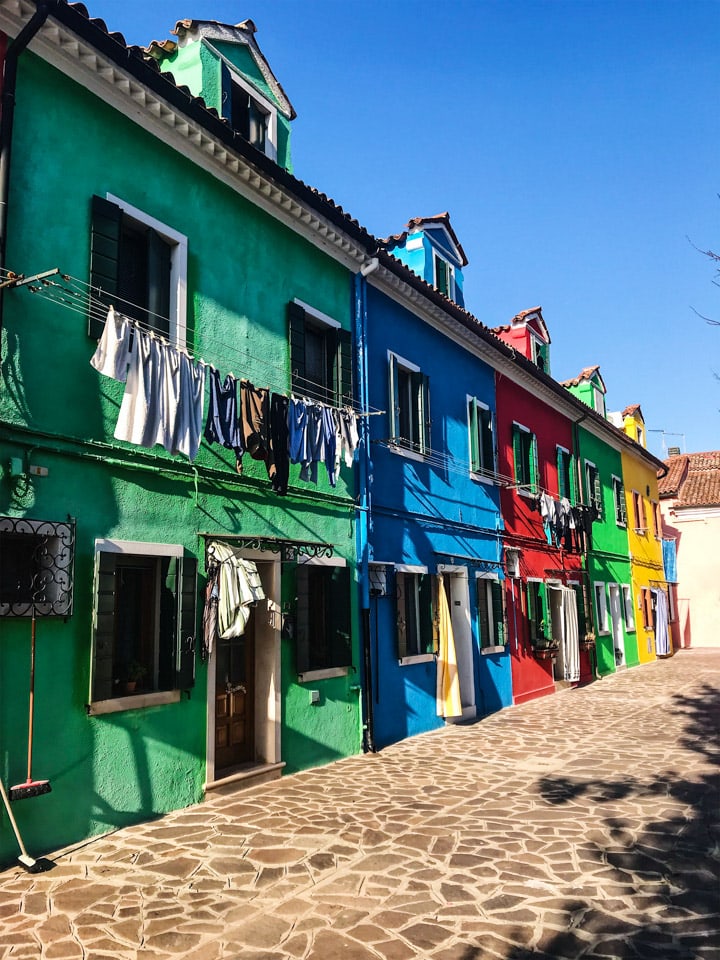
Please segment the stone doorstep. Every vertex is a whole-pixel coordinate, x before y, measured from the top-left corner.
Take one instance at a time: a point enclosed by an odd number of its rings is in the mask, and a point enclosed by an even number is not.
[[[254,765],[237,771],[225,777],[204,783],[203,787],[206,793],[215,796],[231,795],[245,789],[273,781],[281,778],[283,769],[287,764],[283,761],[276,763],[267,763]]]

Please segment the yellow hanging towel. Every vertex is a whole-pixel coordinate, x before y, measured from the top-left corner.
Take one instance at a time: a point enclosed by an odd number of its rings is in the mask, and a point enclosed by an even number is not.
[[[439,645],[437,661],[437,687],[436,698],[438,715],[446,718],[462,716],[461,696],[454,637],[449,606],[442,573],[438,578],[439,636]]]

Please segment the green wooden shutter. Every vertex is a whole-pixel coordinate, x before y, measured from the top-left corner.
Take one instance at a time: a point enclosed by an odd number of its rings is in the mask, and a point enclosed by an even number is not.
[[[420,434],[421,450],[423,453],[431,451],[431,423],[430,402],[429,377],[425,375],[421,374],[421,405]]]
[[[526,482],[523,469],[523,461],[522,432],[517,424],[513,424],[512,431],[513,456],[514,462],[514,472],[516,484],[521,485]]]
[[[556,447],[556,464],[558,479],[558,494],[560,499],[568,497],[566,466],[566,454],[560,447]]]
[[[90,679],[90,698],[91,702],[109,699],[114,695],[113,686],[113,666],[115,635],[116,575],[116,565],[117,553],[98,552],[95,557],[93,626]]]
[[[401,572],[396,572],[395,576],[396,584],[396,612],[397,634],[397,651],[398,659],[402,659],[408,655],[407,648],[407,630],[405,605],[406,599],[406,575]]]
[[[568,458],[568,470],[570,489],[568,496],[572,504],[577,504],[576,478],[576,463],[575,458],[571,453]]]
[[[539,477],[537,438],[534,434],[528,434],[528,460],[530,473],[529,478],[529,484],[532,491],[536,493],[538,489]]]
[[[352,336],[350,331],[342,329],[338,331],[337,370],[337,383],[335,391],[336,402],[338,406],[347,405],[352,405],[353,399],[353,371]]]
[[[294,302],[290,302],[287,309],[288,318],[291,377],[291,391],[302,396],[306,393],[305,327],[305,310]]]
[[[504,598],[503,582],[499,580],[490,580],[491,589],[493,620],[493,644],[499,646],[505,644],[505,621]]]
[[[482,465],[483,472],[488,473],[494,473],[495,469],[495,449],[492,412],[488,409],[481,407],[479,413],[481,431]]]
[[[602,509],[603,505],[602,500],[602,492],[600,480],[599,471],[595,468],[593,480],[593,494],[595,505],[599,515],[602,516]]]
[[[474,398],[470,398],[468,402],[469,447],[470,455],[470,470],[473,472],[479,472],[480,466],[478,407],[477,403]]]
[[[147,321],[150,327],[162,335],[169,337],[169,333],[171,261],[171,246],[153,230],[149,229],[147,233],[148,267],[148,293],[147,302],[148,316]]]
[[[195,683],[195,659],[197,624],[197,560],[193,557],[184,557],[181,562],[177,596],[178,613],[177,618],[178,628],[176,638],[175,665],[176,672],[175,681],[175,689],[189,690]]]
[[[426,574],[420,576],[419,597],[419,613],[420,621],[419,625],[420,639],[420,653],[432,653],[434,648],[433,641],[432,610],[432,588],[431,577]]]
[[[393,440],[399,438],[399,394],[398,379],[397,358],[391,354],[389,358],[389,399],[388,401],[390,436]]]
[[[476,589],[478,609],[478,620],[480,640],[481,647],[488,646],[491,642],[489,626],[489,610],[487,586],[488,582],[485,578],[478,577],[476,581]]]
[[[538,606],[537,585],[533,582],[526,583],[527,603],[527,609],[528,631],[530,640],[534,641],[537,637],[539,630],[539,624],[540,618],[538,612]]]
[[[91,203],[90,272],[91,296],[95,299],[99,299],[108,307],[118,294],[120,238],[122,211],[120,207],[99,196],[93,196]],[[91,313],[88,318],[88,335],[94,339],[100,339],[104,326],[104,320],[96,317]]]

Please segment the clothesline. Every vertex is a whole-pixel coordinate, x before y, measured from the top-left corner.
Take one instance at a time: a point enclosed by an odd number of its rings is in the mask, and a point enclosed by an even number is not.
[[[182,453],[194,461],[203,436],[210,444],[218,443],[235,452],[237,472],[242,472],[243,454],[264,462],[274,491],[282,495],[287,493],[290,463],[301,464],[300,480],[317,484],[318,464],[325,463],[330,484],[335,487],[342,459],[350,468],[359,442],[355,413],[349,409],[333,407],[304,398],[288,397],[227,374],[223,382],[219,371],[212,365],[193,361],[187,352],[175,348],[165,339],[143,331],[135,321],[109,308],[97,349],[89,362],[99,373],[126,384],[114,433],[115,438],[150,448],[157,443],[173,454]],[[203,415],[206,380],[209,384],[209,405],[203,431]]]
[[[56,303],[71,311],[86,317],[90,317],[103,323],[107,314],[107,305],[91,292],[99,289],[67,274],[61,274],[64,285],[56,280],[43,279],[39,283],[27,285],[28,291],[42,299]],[[223,360],[231,367],[236,364],[240,367],[246,364],[254,368],[260,365],[272,375],[267,378],[286,381],[288,373],[287,368],[273,363],[265,358],[253,355],[250,351],[239,353],[237,348],[224,342],[207,330],[203,330],[202,340],[223,355]],[[294,374],[293,379],[300,387],[299,393],[318,402],[326,403],[323,390],[311,379]],[[186,354],[192,361],[213,366],[201,357],[195,357],[187,347],[176,344],[154,330],[151,324],[133,319],[138,328],[153,336],[159,337]],[[375,408],[360,409],[352,400],[343,405],[354,410],[357,416],[382,415],[385,411]],[[113,299],[139,309],[151,316],[166,320],[158,315],[124,299],[113,295]],[[188,324],[185,329],[192,337],[195,327]],[[13,271],[3,270],[0,275],[11,275]],[[275,392],[284,392],[280,389]]]

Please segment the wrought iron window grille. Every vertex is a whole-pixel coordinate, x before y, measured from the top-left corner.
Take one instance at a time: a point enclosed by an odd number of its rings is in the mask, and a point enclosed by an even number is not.
[[[72,614],[76,531],[75,519],[69,518],[64,521],[48,521],[6,516],[0,518],[0,617],[40,617],[57,616],[68,617]]]

